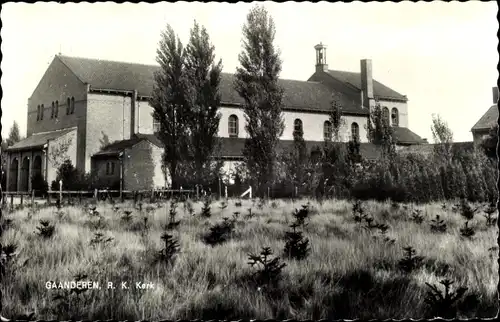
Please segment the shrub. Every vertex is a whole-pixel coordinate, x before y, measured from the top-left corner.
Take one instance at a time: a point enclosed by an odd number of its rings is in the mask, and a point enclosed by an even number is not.
[[[285,256],[291,258],[299,260],[306,258],[309,254],[310,250],[309,245],[309,240],[303,236],[303,233],[299,231],[295,231],[299,224],[293,224],[290,226],[293,230],[293,231],[285,233],[285,238],[284,238],[286,242],[284,248],[284,252]]]
[[[43,196],[47,193],[48,189],[48,184],[41,173],[36,173],[31,179],[32,189],[35,190],[35,195],[38,196]]]
[[[253,267],[258,265],[257,271],[253,275],[254,281],[259,285],[276,285],[281,278],[281,274],[282,270],[286,265],[285,263],[281,263],[279,257],[276,257],[270,260],[269,256],[272,255],[272,250],[268,247],[263,247],[260,255],[256,255],[251,253],[248,254],[249,261],[248,264]]]
[[[160,250],[157,256],[156,261],[159,262],[163,262],[168,265],[169,264],[173,264],[175,257],[180,251],[180,245],[178,241],[171,235],[167,234],[169,233],[164,232],[161,237],[161,238],[164,243],[163,249]]]
[[[231,236],[234,231],[235,224],[235,220],[229,220],[228,218],[224,218],[222,222],[214,225],[210,228],[209,233],[204,236],[203,239],[206,244],[213,246],[224,243],[231,238]]]
[[[46,220],[40,220],[40,226],[38,226],[36,227],[38,231],[38,235],[46,239],[52,238],[53,235],[55,230],[55,226],[50,224],[50,222]]]
[[[209,196],[206,196],[205,198],[201,212],[201,216],[207,218],[211,217],[211,209],[210,204],[211,206],[211,201]]]
[[[404,272],[406,273],[410,273],[415,270],[421,267],[422,266],[424,257],[420,256],[416,256],[416,251],[413,247],[409,246],[403,248],[405,255],[398,263],[398,267]]]
[[[467,290],[466,286],[457,288],[454,292],[450,291],[450,286],[454,283],[449,280],[443,280],[439,282],[445,287],[444,294],[438,290],[437,286],[426,283],[426,284],[430,289],[427,293],[425,300],[425,303],[430,307],[432,316],[435,317],[439,317],[448,319],[456,317],[457,311],[457,306],[458,302],[464,295]]]
[[[444,220],[440,219],[440,215],[436,215],[435,219],[431,220],[431,225],[430,223],[431,231],[434,232],[442,233],[446,232],[447,228],[447,226]]]

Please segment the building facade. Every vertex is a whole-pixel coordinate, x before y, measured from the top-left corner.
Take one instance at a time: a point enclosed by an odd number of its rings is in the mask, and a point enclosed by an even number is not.
[[[498,120],[499,114],[498,106],[499,92],[498,87],[492,87],[493,99],[493,104],[486,112],[476,123],[471,130],[473,137],[473,142],[478,145],[484,138],[484,137],[488,135],[492,127],[498,124]]]
[[[140,150],[137,144],[149,147],[153,163],[161,164],[160,144],[152,138],[158,126],[152,115],[153,110],[149,102],[154,82],[154,74],[160,67],[154,66],[56,55],[28,101],[27,124],[27,138],[8,149],[7,182],[8,190],[31,190],[30,179],[35,171],[41,171],[48,183],[55,179],[56,174],[51,149],[56,151],[67,146],[68,136],[72,137],[66,157],[82,172],[102,171],[103,151],[111,144],[124,141],[135,142],[132,146],[128,146],[112,157],[128,151]],[[344,121],[339,135],[344,142],[356,136],[362,144],[368,144],[367,127],[370,110],[378,101],[394,129],[394,134],[398,145],[402,146],[426,143],[408,128],[408,98],[373,79],[371,59],[360,60],[360,73],[329,70],[326,61],[326,45],[316,45],[316,62],[314,74],[306,81],[280,79],[280,84],[284,90],[283,106],[285,127],[281,140],[284,145],[293,140],[294,129],[302,128],[306,142],[320,144],[331,135],[331,124],[328,116],[331,109],[332,96],[336,96],[342,104]],[[222,73],[220,86],[221,100],[220,112],[222,116],[218,134],[222,139],[222,156],[226,161],[225,169],[230,170],[242,157],[241,148],[246,136],[242,99],[233,88],[234,75]],[[157,179],[164,175],[160,167],[152,167],[151,179],[132,186],[131,178],[140,174],[138,168],[129,166],[128,168],[121,167],[120,178],[123,187],[148,188],[168,181]],[[142,135],[151,136],[146,140],[143,136],[139,143],[133,141]]]

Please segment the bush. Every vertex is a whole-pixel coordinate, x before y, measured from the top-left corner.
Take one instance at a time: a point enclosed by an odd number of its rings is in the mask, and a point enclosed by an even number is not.
[[[48,189],[48,184],[41,173],[37,173],[32,177],[31,181],[32,189],[35,190],[35,196],[39,197],[43,196],[47,193]]]

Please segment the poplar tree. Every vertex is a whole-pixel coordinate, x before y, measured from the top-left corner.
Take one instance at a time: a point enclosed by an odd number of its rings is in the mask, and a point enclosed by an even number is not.
[[[8,137],[6,140],[7,146],[9,146],[9,147],[13,145],[21,140],[21,137],[18,123],[15,120],[11,128],[10,129]]]
[[[283,99],[283,90],[278,82],[282,64],[279,53],[274,47],[275,29],[274,21],[263,6],[256,6],[250,10],[243,28],[243,49],[239,56],[240,67],[236,70],[234,88],[244,100],[243,108],[245,116],[245,126],[248,136],[244,148],[243,153],[249,172],[253,174],[253,180],[257,187],[258,195],[263,196],[269,184],[275,177],[277,155],[276,148],[284,129],[284,123],[282,111]]]
[[[220,162],[213,159],[219,147],[218,132],[221,116],[219,109],[221,98],[219,90],[221,79],[222,61],[215,62],[215,48],[210,41],[210,38],[205,27],[200,27],[196,20],[190,32],[190,38],[185,50],[185,64],[188,87],[187,97],[189,105],[190,116],[188,120],[190,157],[193,161],[194,166],[193,173],[197,184],[205,184],[215,178],[209,178],[220,171]]]
[[[184,56],[182,44],[169,24],[164,32],[162,32],[156,59],[161,68],[155,73],[154,77],[155,81],[151,95],[150,104],[153,108],[153,117],[158,120],[160,127],[159,131],[157,135],[164,145],[163,161],[163,165],[168,171],[172,181],[172,187],[177,188],[179,180],[178,175],[178,170],[181,163],[185,160],[188,153],[187,145],[188,141],[187,137],[188,131],[188,120],[190,116],[186,96],[187,88],[188,84],[184,66]]]
[[[370,112],[370,115],[368,119],[367,130],[368,137],[369,141],[382,149],[382,156],[393,156],[395,153],[395,144],[393,136],[393,129],[389,123],[389,120],[385,117],[379,102],[377,102]]]

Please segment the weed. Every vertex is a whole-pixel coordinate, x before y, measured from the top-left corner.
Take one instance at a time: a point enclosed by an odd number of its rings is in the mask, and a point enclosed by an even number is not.
[[[131,222],[133,217],[132,216],[132,211],[128,210],[123,211],[124,214],[122,215],[121,220],[126,223],[127,223],[127,224]]]
[[[286,242],[284,248],[284,255],[289,258],[300,260],[305,259],[309,255],[310,251],[309,244],[309,240],[302,235],[304,234],[300,231],[296,231],[298,224],[295,223],[290,226],[293,231],[285,233],[285,238],[284,238]]]
[[[241,200],[237,201],[235,203],[236,208],[237,207],[241,207],[242,205],[242,204]]]
[[[169,222],[166,227],[166,230],[174,229],[179,226],[180,222],[175,220],[177,213],[177,201],[174,197],[171,201],[169,209]]]
[[[185,213],[187,213],[191,216],[193,216],[195,213],[195,209],[194,211],[193,205],[190,199],[186,199],[186,201],[184,203],[184,209]]]
[[[450,286],[454,283],[449,280],[443,280],[439,282],[445,287],[444,294],[438,290],[437,286],[426,283],[426,284],[430,289],[427,293],[425,300],[425,303],[430,307],[433,317],[450,318],[456,317],[457,311],[457,306],[458,302],[464,295],[467,290],[467,287],[459,287],[454,291],[450,291]]]
[[[418,224],[421,224],[424,220],[424,218],[422,214],[422,210],[420,209],[414,209],[412,214],[411,216],[411,220],[414,222]]]
[[[305,204],[307,205],[302,205],[302,207],[299,211],[299,209],[295,209],[292,215],[294,217],[295,221],[295,223],[299,226],[304,226],[306,225],[306,221],[309,217],[310,211],[309,204]]]
[[[440,219],[440,215],[436,215],[435,219],[431,220],[431,225],[430,223],[431,230],[432,232],[445,233],[447,230],[447,224],[443,221],[445,220]]]
[[[486,219],[486,223],[487,227],[491,227],[496,225],[496,220],[497,218],[492,215],[497,211],[497,208],[494,202],[493,202],[489,204],[484,211],[485,213],[484,215]]]
[[[458,210],[463,217],[468,221],[472,220],[473,219],[476,212],[479,208],[480,207],[472,208],[472,206],[464,199],[462,199],[460,203],[457,207]]]
[[[471,239],[475,234],[475,230],[471,227],[468,227],[469,220],[464,223],[464,225],[461,229],[460,227],[460,232],[461,236],[467,238]]]
[[[206,244],[213,246],[223,243],[230,239],[234,231],[235,224],[235,220],[230,220],[224,217],[222,222],[214,225],[209,229],[209,233],[204,236],[203,239]]]
[[[95,247],[100,245],[105,246],[106,246],[115,238],[111,237],[106,237],[100,232],[95,232],[93,237],[90,242],[90,246],[91,246]]]
[[[48,239],[52,237],[54,233],[55,229],[55,226],[50,224],[51,223],[47,220],[40,220],[39,222],[40,224],[41,225],[36,227],[38,231],[38,235],[46,239]]]
[[[247,211],[248,209],[248,213],[249,214],[245,215],[245,219],[250,219],[254,217],[255,215],[256,214],[252,213],[252,208],[248,208]]]
[[[260,255],[256,255],[251,253],[248,254],[249,261],[248,264],[253,268],[256,264],[258,267],[256,272],[254,272],[253,277],[255,281],[259,285],[276,285],[281,278],[282,269],[286,266],[286,263],[281,263],[279,257],[276,257],[270,260],[269,256],[272,255],[272,250],[268,247],[263,247]]]
[[[164,232],[161,237],[161,238],[164,243],[163,249],[160,250],[156,258],[157,262],[162,262],[168,265],[169,264],[173,264],[175,260],[175,256],[180,252],[180,245],[178,241],[171,235],[170,235],[166,232]]]
[[[410,273],[415,270],[419,268],[423,265],[423,261],[424,257],[420,256],[416,256],[416,251],[413,247],[409,246],[403,248],[405,255],[402,259],[400,259],[398,263],[398,267],[404,272],[406,273]]]
[[[209,196],[206,196],[204,200],[203,206],[201,212],[201,216],[207,218],[211,217],[211,209],[210,204],[211,206],[211,201]]]

